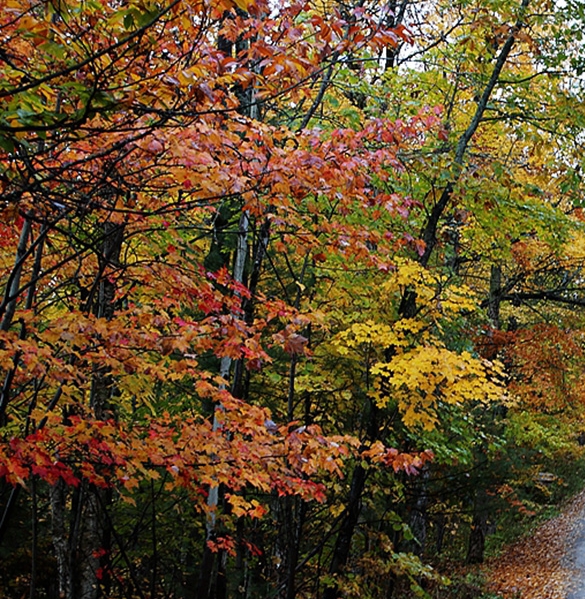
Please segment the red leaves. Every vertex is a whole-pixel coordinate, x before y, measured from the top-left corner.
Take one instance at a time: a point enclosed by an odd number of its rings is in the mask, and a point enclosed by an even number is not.
[[[18,231],[22,228],[23,220],[18,211],[18,206],[15,205],[5,209],[0,214],[0,248],[7,248],[14,244],[18,238]]]
[[[316,426],[276,427],[267,410],[249,405],[233,398],[225,392],[221,408],[216,415],[220,426],[215,428],[205,420],[164,415],[151,422],[148,427],[138,426],[128,429],[112,421],[102,421],[74,416],[65,424],[55,415],[50,415],[47,426],[23,439],[13,438],[0,453],[0,475],[10,483],[24,485],[32,474],[54,485],[59,480],[76,487],[83,479],[98,487],[112,487],[127,493],[140,486],[141,482],[159,478],[161,469],[171,475],[166,489],[183,488],[190,491],[196,508],[203,511],[209,509],[200,487],[223,485],[232,492],[227,496],[233,515],[261,518],[267,511],[257,500],[245,498],[238,493],[247,488],[265,492],[274,491],[279,495],[299,495],[306,500],[326,501],[326,488],[320,480],[324,476],[342,476],[343,462],[351,457],[369,460],[373,466],[378,465],[415,474],[426,461],[432,458],[431,453],[403,454],[377,443],[365,451],[358,452],[359,441],[350,437],[328,437]]]
[[[386,448],[381,442],[377,441],[368,449],[361,453],[362,457],[370,460],[372,464],[381,464],[386,467],[390,467],[396,472],[403,471],[410,475],[415,475],[419,473],[424,464],[433,460],[434,456],[432,452],[428,450],[417,453],[400,453],[396,448]]]
[[[208,540],[207,545],[212,552],[216,553],[220,551],[226,551],[228,555],[235,555],[236,551],[236,542],[234,538],[227,536],[220,536],[213,540]]]
[[[6,447],[0,451],[0,476],[13,485],[19,484],[24,485],[31,474],[39,476],[51,484],[55,483],[60,479],[70,486],[78,486],[79,479],[68,465],[61,460],[56,452],[51,449],[51,441],[46,433],[40,431],[29,436],[26,440],[15,438],[11,439]]]

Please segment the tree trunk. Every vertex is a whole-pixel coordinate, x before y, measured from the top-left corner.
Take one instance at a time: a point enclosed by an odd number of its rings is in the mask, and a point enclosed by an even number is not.
[[[352,539],[358,520],[361,508],[361,500],[364,491],[367,474],[366,470],[358,463],[353,472],[349,497],[345,510],[345,514],[337,537],[329,570],[330,575],[335,575],[340,573],[347,563],[349,557]],[[333,584],[325,588],[323,595],[323,599],[337,599],[339,596],[339,589],[337,584]]]
[[[429,476],[429,469],[426,465],[413,486],[411,487],[412,492],[410,504],[409,525],[411,531],[414,538],[405,544],[404,550],[419,556],[423,554],[426,545],[428,520],[427,515],[428,500],[427,489],[427,483]]]
[[[209,512],[207,516],[205,545],[204,545],[196,596],[205,599],[223,599],[227,590],[225,584],[225,573],[226,557],[221,550],[217,555],[209,549],[208,542],[214,540],[217,534],[215,513],[221,501],[219,485],[209,488],[207,504],[209,508]],[[244,210],[239,219],[237,245],[234,261],[233,279],[238,283],[243,282],[245,268],[248,252],[248,232],[250,224],[249,214]],[[232,365],[232,359],[228,357],[223,357],[220,366],[220,377],[226,381],[229,379]],[[213,430],[217,430],[219,426],[218,412],[223,409],[221,405],[215,408],[213,424]],[[191,597],[192,589],[188,587],[185,591],[185,597]],[[188,585],[193,583],[191,578]]]
[[[499,329],[501,325],[500,316],[501,294],[501,267],[496,265],[491,265],[490,282],[490,287],[489,291],[487,313],[492,326],[495,329]]]
[[[475,502],[473,518],[471,526],[466,563],[473,564],[483,563],[484,559],[485,545],[485,541],[487,530],[487,513],[480,497]],[[486,495],[482,489],[477,495]]]
[[[342,572],[348,561],[350,553],[352,539],[358,522],[361,509],[361,505],[367,477],[367,470],[359,463],[355,466],[352,476],[350,491],[343,518],[337,537],[329,569],[329,573],[334,576]],[[372,442],[377,440],[380,431],[379,416],[379,410],[373,401],[368,400],[365,418],[367,424],[366,429],[366,439]],[[323,599],[336,599],[339,594],[338,584],[334,583],[324,589]]]
[[[470,564],[484,563],[485,541],[488,531],[489,497],[484,485],[479,485],[476,490],[474,500],[472,521],[471,525],[466,562]]]
[[[100,550],[104,549],[103,544],[104,525],[100,503],[96,493],[101,492],[96,489],[88,489],[83,506],[83,527],[81,537],[81,569],[79,583],[79,599],[96,599],[99,595],[99,582],[98,573],[100,566]]]
[[[70,549],[69,536],[65,521],[66,499],[66,487],[64,481],[60,480],[51,487],[50,499],[51,503],[52,539],[57,562],[59,595],[63,599],[74,599],[73,588],[73,577],[72,560],[70,560]]]
[[[60,593],[64,599],[98,599],[100,592],[100,572],[110,551],[110,535],[108,534],[104,511],[109,503],[111,495],[108,491],[96,488],[85,481],[74,493],[71,502],[72,515],[68,527],[65,516],[69,502],[67,490],[63,482],[59,481],[53,488],[51,494],[52,533],[58,567]],[[103,225],[103,239],[100,260],[100,269],[96,276],[94,289],[87,301],[86,308],[100,318],[111,319],[115,311],[115,285],[107,274],[107,269],[118,264],[124,236],[124,226],[108,222]],[[112,416],[111,401],[115,383],[107,368],[96,366],[93,373],[89,403],[95,419],[104,419]]]
[[[441,555],[444,546],[444,542],[446,529],[446,518],[444,514],[439,514],[436,518],[435,523],[437,532],[436,533],[435,551],[437,555]]]

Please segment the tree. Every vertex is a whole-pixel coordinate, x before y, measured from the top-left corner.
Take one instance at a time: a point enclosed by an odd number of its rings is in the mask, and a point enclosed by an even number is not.
[[[347,48],[395,39],[393,34],[372,25],[369,14],[355,14],[348,23],[335,11],[328,20],[316,14],[304,25],[296,4],[269,18],[266,7],[244,5],[229,17],[232,6],[186,6],[177,1],[163,8],[137,3],[117,8],[106,3],[87,6],[14,2],[2,17],[6,44],[2,98],[3,191],[8,225],[3,232],[6,259],[17,245],[13,265],[6,260],[2,331],[6,373],[2,405],[8,443],[3,459],[3,476],[9,485],[23,485],[32,476],[51,484],[53,535],[61,593],[67,596],[97,597],[101,585],[111,593],[121,559],[134,592],[142,593],[137,567],[114,522],[122,497],[132,503],[128,492],[163,477],[166,491],[185,489],[198,512],[208,512],[202,489],[225,486],[225,531],[233,519],[261,516],[266,508],[242,495],[245,489],[323,499],[320,483],[309,478],[319,472],[340,472],[336,455],[350,452],[351,440],[328,441],[313,427],[304,432],[275,426],[265,409],[235,400],[243,391],[225,389],[230,364],[252,371],[273,360],[263,345],[296,357],[305,353],[301,329],[320,318],[280,299],[266,300],[253,281],[259,274],[255,260],[247,289],[243,274],[230,275],[226,268],[210,272],[203,268],[213,244],[214,223],[225,202],[255,229],[264,219],[278,238],[297,226],[304,241],[299,254],[308,256],[318,233],[306,226],[307,216],[291,205],[292,197],[304,201],[317,193],[334,198],[341,187],[354,194],[351,204],[363,196],[374,173],[394,162],[394,146],[375,153],[366,149],[375,129],[341,133],[353,147],[352,154],[309,132],[302,136],[244,117],[241,101],[269,103],[275,97],[297,102],[311,77]],[[15,486],[6,503],[2,531],[6,530],[21,487]],[[232,550],[229,537],[214,535],[211,549]],[[205,416],[214,402],[219,406],[218,425],[211,428]],[[250,25],[250,42],[237,44],[243,21]],[[227,266],[235,249],[236,259],[248,260],[230,242],[225,252]],[[380,450],[370,457],[393,464],[393,455]],[[276,44],[265,42],[276,26],[284,32]],[[348,178],[348,161],[364,175]],[[327,181],[319,168],[334,162]],[[239,238],[247,236],[247,225],[240,225]],[[359,23],[370,23],[366,38]],[[365,149],[367,160],[355,160]],[[306,164],[301,174],[292,166]],[[256,258],[264,242],[257,241]]]
[[[0,89],[0,175],[4,222],[0,231],[3,290],[0,319],[3,384],[0,398],[2,503],[0,539],[5,543],[27,509],[33,514],[23,537],[32,548],[33,566],[24,578],[32,597],[40,581],[40,547],[52,548],[60,592],[64,596],[285,597],[397,595],[405,578],[417,588],[436,577],[426,563],[436,513],[453,508],[481,520],[502,501],[482,501],[507,483],[502,447],[523,449],[522,419],[513,401],[530,410],[532,431],[555,425],[536,417],[541,404],[551,413],[561,397],[578,402],[581,322],[574,309],[581,304],[580,177],[574,157],[580,134],[578,95],[562,78],[568,56],[579,65],[579,50],[562,31],[563,11],[537,2],[377,3],[273,6],[261,1],[82,3],[11,0],[0,13],[2,83]],[[440,481],[457,480],[462,494],[454,498]],[[40,516],[40,505],[52,508],[50,527]],[[479,473],[468,488],[461,482],[470,471]],[[544,325],[561,314],[563,326]]]

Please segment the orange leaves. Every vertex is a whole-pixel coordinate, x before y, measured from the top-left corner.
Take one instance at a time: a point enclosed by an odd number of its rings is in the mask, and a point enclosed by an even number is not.
[[[550,245],[535,239],[526,238],[528,239],[519,240],[513,243],[511,247],[512,256],[514,260],[523,271],[528,275],[543,267],[550,258]]]
[[[0,475],[10,483],[24,485],[32,474],[52,484],[62,479],[67,485],[78,485],[83,479],[99,487],[116,487],[130,502],[133,490],[139,488],[142,482],[159,478],[163,470],[171,476],[166,485],[168,491],[179,488],[188,489],[197,509],[204,511],[208,508],[204,497],[201,493],[202,486],[226,485],[230,492],[227,497],[233,515],[260,518],[266,514],[266,507],[240,493],[246,489],[268,492],[274,491],[279,495],[299,495],[308,500],[325,501],[325,487],[318,480],[324,476],[342,477],[343,462],[351,456],[369,460],[373,466],[383,466],[413,474],[433,456],[428,452],[417,454],[403,454],[377,443],[366,450],[358,451],[359,440],[348,437],[330,437],[323,435],[318,427],[278,427],[273,423],[267,410],[249,405],[224,393],[221,409],[218,414],[220,425],[216,430],[205,420],[164,415],[152,420],[148,426],[134,426],[132,430],[112,421],[100,421],[73,415],[66,424],[55,414],[49,414],[47,426],[23,439],[14,438],[0,450]]]
[[[572,404],[577,405],[585,402],[585,387],[582,382],[582,367],[584,334],[577,328],[545,324],[538,324],[530,328],[516,332],[505,348],[505,354],[514,375],[511,381],[511,390],[529,405],[542,409],[560,409]]]
[[[261,518],[267,513],[267,509],[263,506],[255,499],[249,501],[243,498],[242,496],[233,494],[227,494],[227,500],[230,505],[231,511],[235,517],[240,517],[245,516],[253,518]]]
[[[35,166],[44,171],[48,165],[59,168],[60,176],[66,177],[65,164],[79,189],[80,172],[86,175],[102,157],[116,153],[125,136],[129,147],[142,148],[142,157],[127,156],[126,165],[138,162],[136,169],[123,168],[140,174],[137,182],[161,180],[166,177],[161,171],[153,171],[153,162],[174,153],[170,149],[177,139],[192,164],[197,164],[196,155],[185,142],[184,127],[200,136],[205,122],[211,123],[225,110],[220,128],[211,126],[215,138],[222,138],[217,147],[223,149],[208,156],[218,168],[224,162],[225,148],[237,149],[241,140],[228,144],[236,119],[223,118],[238,105],[240,98],[234,93],[235,86],[253,89],[258,99],[311,95],[310,86],[302,83],[321,72],[334,51],[376,48],[407,38],[401,25],[395,31],[380,26],[381,21],[361,8],[346,20],[337,12],[315,15],[315,11],[300,20],[297,15],[306,8],[296,4],[279,6],[278,11],[262,2],[225,0],[224,6],[177,2],[167,10],[153,3],[129,3],[122,7],[96,2],[89,11],[79,11],[74,5],[60,4],[60,18],[51,20],[53,8],[46,13],[28,10],[28,2],[14,2],[4,9],[20,16],[6,34],[26,32],[25,39],[32,41],[21,49],[9,43],[9,36],[3,45],[15,52],[10,63],[29,64],[28,81],[49,80],[20,90],[20,73],[10,73],[9,63],[3,67],[13,80],[13,89],[2,90],[5,96],[18,96],[15,106],[4,107],[7,120],[32,128],[59,125],[58,128],[72,128],[72,134],[65,147],[54,150]],[[243,37],[249,46],[235,55],[222,55],[200,24],[208,20],[194,17],[202,11],[220,21],[220,35],[232,43]],[[216,172],[205,185],[209,197],[246,189],[246,180],[237,181],[227,159],[222,177]],[[187,159],[182,170],[179,165],[166,163],[179,187],[191,190],[194,178],[185,169],[189,168]],[[172,120],[174,131],[165,123],[163,129],[155,131],[161,111],[177,111]],[[225,19],[224,9],[237,7],[252,16]],[[140,36],[141,43],[133,45],[134,32],[146,27],[153,35]],[[95,80],[95,70],[102,72],[99,82]],[[142,139],[149,130],[155,134]]]
[[[403,471],[410,475],[415,475],[419,473],[424,464],[433,460],[434,456],[430,449],[419,453],[401,453],[394,448],[387,448],[381,442],[377,441],[366,450],[361,453],[362,457],[369,459],[374,464],[381,464],[387,467],[391,467],[395,472]]]
[[[188,495],[199,512],[208,511],[206,489],[223,487],[232,517],[261,518],[267,512],[257,493],[326,501],[326,481],[344,475],[346,460],[366,460],[372,466],[413,473],[431,456],[403,454],[378,444],[362,452],[357,438],[327,435],[318,426],[276,425],[263,405],[277,401],[260,383],[265,371],[281,383],[290,362],[321,365],[313,349],[314,338],[328,335],[319,288],[329,269],[391,269],[393,251],[414,241],[387,229],[409,217],[410,201],[390,190],[391,173],[403,167],[399,154],[418,148],[439,124],[439,115],[427,111],[398,122],[383,118],[337,130],[288,130],[277,117],[282,108],[297,129],[296,109],[312,104],[320,76],[346,52],[353,57],[396,45],[408,33],[384,29],[382,20],[360,8],[347,15],[296,4],[270,5],[262,0],[180,1],[168,6],[149,1],[95,2],[82,11],[74,1],[30,11],[25,1],[9,0],[23,14],[0,30],[6,39],[7,57],[23,67],[16,73],[8,61],[1,62],[0,116],[10,139],[0,139],[3,198],[14,198],[14,215],[30,209],[33,229],[27,244],[19,302],[31,291],[32,310],[18,303],[15,318],[23,327],[0,335],[2,365],[15,370],[4,445],[0,450],[0,475],[12,484],[25,484],[31,476],[73,486],[85,481],[98,487],[114,487],[129,504],[146,483],[160,478],[161,490]],[[1,265],[8,278],[14,266],[17,233],[8,226],[0,230]],[[225,365],[250,376],[255,406],[233,398],[226,389],[236,379]],[[244,276],[230,277],[234,254],[244,245]],[[96,394],[104,394],[103,421],[95,419]],[[216,427],[202,417],[216,405]],[[32,246],[47,228],[43,253]],[[214,548],[230,550],[229,540],[217,538]],[[21,440],[16,435],[37,426],[43,428]],[[14,151],[25,140],[27,152]],[[247,228],[236,225],[244,214]],[[270,125],[257,122],[261,112]]]
[[[488,562],[487,567],[491,590],[501,594],[506,599],[513,599],[520,596],[524,599],[565,599],[576,574],[570,559],[570,554],[581,530],[584,496],[581,492],[560,515],[550,520],[510,547],[499,557]]]

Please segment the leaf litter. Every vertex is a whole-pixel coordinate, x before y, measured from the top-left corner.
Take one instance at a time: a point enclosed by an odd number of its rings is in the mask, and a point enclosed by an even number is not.
[[[489,590],[499,594],[506,599],[566,599],[569,593],[577,587],[579,582],[585,578],[585,572],[580,572],[575,562],[575,547],[580,537],[585,531],[585,490],[570,501],[560,514],[537,527],[522,539],[508,547],[503,554],[486,562],[486,570]]]

